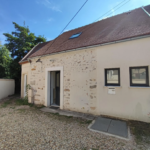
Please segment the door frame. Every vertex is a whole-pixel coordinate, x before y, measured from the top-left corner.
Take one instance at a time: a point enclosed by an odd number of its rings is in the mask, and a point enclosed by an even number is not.
[[[58,66],[60,67],[55,67],[45,68],[45,106],[50,106],[50,72],[53,71],[60,71],[60,109],[63,109],[63,66]]]

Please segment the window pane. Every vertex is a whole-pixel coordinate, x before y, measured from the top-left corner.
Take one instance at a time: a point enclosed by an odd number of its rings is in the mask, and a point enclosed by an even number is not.
[[[146,84],[146,68],[141,68],[137,69],[132,69],[132,83],[137,84]]]
[[[69,38],[75,38],[81,35],[81,31],[80,33],[74,34]]]
[[[111,83],[118,84],[119,84],[118,75],[118,70],[107,70],[107,84]]]

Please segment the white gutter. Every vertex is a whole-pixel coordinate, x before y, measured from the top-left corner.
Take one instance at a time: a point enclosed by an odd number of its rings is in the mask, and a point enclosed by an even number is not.
[[[141,7],[146,14],[150,17],[150,14],[145,10],[143,6]]]
[[[150,35],[145,35],[147,36],[141,36],[127,39],[123,40],[122,40],[111,42],[106,43],[102,44],[95,45],[83,47],[69,50],[58,52],[45,55],[43,55],[41,56],[43,57],[47,57],[46,56],[58,54],[68,52],[79,50],[91,48],[102,46],[113,44],[124,42],[129,41],[135,40],[139,39],[146,38],[150,37]],[[39,56],[34,56],[36,57],[29,58],[26,60],[31,60],[32,59],[41,57]]]
[[[21,60],[25,59],[34,49],[34,48],[38,46],[40,44],[35,45],[24,57],[20,60],[22,61],[19,61],[19,63],[22,62],[26,62]],[[27,60],[28,60],[28,59],[27,58]]]

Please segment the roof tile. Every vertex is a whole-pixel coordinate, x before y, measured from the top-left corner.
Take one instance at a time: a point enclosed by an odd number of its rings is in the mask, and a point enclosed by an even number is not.
[[[102,20],[95,23],[90,24],[64,33],[57,38],[53,43],[49,42],[46,44],[39,50],[38,51],[34,50],[28,57],[34,57],[64,51],[79,48],[84,47],[112,42],[120,40],[128,39],[129,38],[141,36],[146,35],[150,35],[150,17],[140,8],[130,11],[129,12],[121,14]],[[69,39],[73,34],[80,33],[78,32],[82,32],[82,33],[78,38],[70,39]],[[150,12],[150,5],[149,5],[145,7],[146,10]]]

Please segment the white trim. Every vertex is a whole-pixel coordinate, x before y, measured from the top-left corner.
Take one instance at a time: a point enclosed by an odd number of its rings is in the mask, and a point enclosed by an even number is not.
[[[145,10],[143,6],[141,7],[146,14],[150,17],[150,14]]]
[[[50,71],[60,71],[60,109],[63,109],[63,66],[58,66],[60,67],[55,67],[45,68],[45,106],[50,106]]]
[[[22,60],[26,58],[34,49],[34,48],[38,46],[40,44],[35,45],[34,47],[22,58],[20,62],[22,62]]]
[[[102,46],[108,45],[115,44],[119,43],[124,42],[135,40],[142,39],[142,38],[146,38],[150,37],[150,35],[146,35],[144,36],[140,36],[132,38],[129,38],[124,40],[120,40],[112,42],[104,43],[105,44],[100,44],[89,46],[87,46],[79,48],[74,49],[66,50],[60,52],[52,53],[44,55],[37,56],[33,57],[30,58],[30,60],[33,59],[41,57],[40,58],[42,57],[40,56],[45,57],[50,55],[54,55],[62,53],[70,52],[80,50],[91,48]],[[29,60],[29,58],[27,59]]]
[[[107,88],[122,88],[122,86],[105,86],[105,85],[102,87]]]
[[[145,85],[145,87],[143,86],[139,87],[141,86],[130,86],[127,88],[136,89],[150,89],[150,87],[146,87]]]

